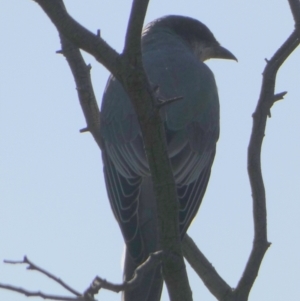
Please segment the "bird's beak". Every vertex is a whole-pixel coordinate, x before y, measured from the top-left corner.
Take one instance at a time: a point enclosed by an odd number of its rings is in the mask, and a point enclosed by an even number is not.
[[[211,58],[224,59],[234,60],[238,61],[236,57],[228,50],[225,48],[221,46],[217,46],[213,48],[213,53],[211,57]]]

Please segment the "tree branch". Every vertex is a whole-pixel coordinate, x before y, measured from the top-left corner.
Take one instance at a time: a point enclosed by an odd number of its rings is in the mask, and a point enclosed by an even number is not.
[[[134,58],[135,54],[141,52],[141,35],[144,22],[144,19],[146,14],[149,1],[150,0],[133,0],[131,11],[128,24],[126,36],[125,40],[125,44],[123,52],[128,54],[130,53],[131,58]]]
[[[300,24],[300,1],[298,0],[288,0],[290,6],[291,12],[292,12],[295,24],[295,28],[299,28]]]
[[[0,288],[1,288],[19,293],[28,297],[40,297],[44,299],[54,300],[65,301],[91,301],[83,297],[69,297],[54,295],[48,294],[38,291],[31,291],[16,287],[11,285],[3,284],[0,283]]]
[[[267,215],[265,191],[261,169],[261,148],[265,132],[267,117],[271,117],[270,110],[274,103],[283,98],[287,92],[282,92],[275,95],[275,89],[276,75],[280,67],[299,44],[297,28],[276,52],[270,60],[266,60],[267,64],[263,73],[263,79],[260,96],[256,109],[253,115],[253,126],[248,149],[248,170],[253,200],[254,238],[253,247],[243,274],[235,290],[231,290],[227,283],[220,277],[213,267],[193,242],[187,235],[183,242],[183,249],[184,255],[188,261],[211,292],[218,300],[227,301],[246,301],[256,278],[265,253],[270,245],[267,239]],[[299,0],[288,0],[290,4],[295,21],[299,24],[300,16],[300,4]]]
[[[5,284],[0,284],[0,288],[17,292],[26,296],[31,297],[38,296],[44,299],[58,300],[65,301],[95,301],[94,295],[98,293],[101,288],[109,290],[117,293],[121,291],[130,290],[138,286],[141,281],[146,273],[147,273],[161,263],[163,252],[158,250],[157,252],[150,254],[146,261],[137,267],[132,278],[128,281],[126,281],[121,284],[114,284],[98,276],[95,278],[89,288],[82,294],[78,292],[72,288],[60,279],[47,271],[39,267],[33,263],[25,256],[22,261],[17,261],[5,260],[5,263],[12,264],[28,264],[27,270],[35,270],[45,275],[56,282],[70,292],[77,297],[70,297],[54,295],[47,294],[39,291],[31,291],[21,288]]]
[[[182,245],[184,257],[185,257],[191,266],[202,280],[205,285],[209,290],[216,298],[218,300],[230,300],[229,296],[233,296],[233,289],[225,282],[205,256],[199,249],[190,236],[186,234],[183,240]]]
[[[272,106],[279,96],[274,94],[277,71],[283,63],[299,44],[299,41],[295,30],[282,46],[276,52],[268,62],[263,73],[263,81],[259,100],[255,111],[253,115],[253,125],[252,132],[248,149],[248,173],[251,186],[253,202],[253,208],[254,230],[255,230],[253,246],[251,253],[243,274],[234,293],[238,300],[247,300],[251,289],[257,276],[264,255],[270,245],[267,239],[267,216],[265,191],[261,169],[261,150],[263,139],[265,135],[266,122]],[[285,92],[279,95],[281,99]]]
[[[192,295],[183,258],[179,234],[178,213],[178,204],[177,193],[171,165],[168,156],[164,127],[161,120],[159,109],[156,105],[157,101],[153,90],[149,82],[143,67],[141,48],[141,31],[149,0],[134,0],[129,21],[124,50],[122,54],[122,62],[124,69],[124,75],[122,83],[132,101],[134,107],[141,127],[145,149],[151,173],[157,205],[157,210],[159,225],[159,231],[160,245],[163,251],[163,274],[169,294],[171,300],[192,300]]]
[[[145,274],[149,272],[150,270],[155,268],[157,265],[161,263],[163,253],[162,251],[158,251],[150,254],[146,261],[136,268],[132,278],[128,281],[126,281],[121,284],[114,284],[98,276],[94,280],[89,288],[85,291],[84,296],[88,296],[88,297],[93,299],[95,294],[97,294],[101,288],[109,290],[118,293],[121,291],[131,290],[139,285]]]
[[[163,251],[163,272],[171,300],[192,300],[192,296],[183,259],[179,234],[178,215],[178,205],[176,189],[171,167],[167,153],[167,148],[164,129],[160,116],[159,110],[155,105],[156,99],[143,68],[141,50],[136,50],[140,46],[138,34],[140,35],[142,23],[146,12],[148,1],[134,1],[130,18],[130,23],[128,29],[133,33],[127,33],[125,47],[122,55],[120,56],[100,38],[87,30],[69,16],[61,0],[34,0],[41,6],[57,28],[59,32],[78,47],[91,54],[101,63],[120,81],[131,100],[135,109],[142,131],[145,149],[153,181],[153,185],[157,203],[160,238],[160,244]],[[135,50],[129,50],[131,42]]]
[[[72,43],[61,34],[60,33],[60,37],[62,48],[62,53],[65,57],[68,63],[73,75],[76,85],[78,96],[82,110],[84,114],[87,125],[85,129],[79,132],[84,132],[89,131],[93,136],[100,149],[102,149],[103,144],[100,132],[101,132],[101,125],[100,112],[95,95],[94,93],[90,75],[90,67],[86,65],[82,56],[79,49]]]
[[[92,33],[81,25],[70,16],[67,12],[65,8],[64,4],[62,0],[33,0],[38,3],[51,20],[56,27],[59,33],[63,34],[63,35],[78,47],[84,50],[94,56],[96,60],[104,66],[115,76],[119,78],[117,70],[120,68],[119,63],[119,54],[111,47],[98,35]]]
[[[82,294],[78,292],[74,289],[72,288],[63,281],[47,271],[39,267],[30,261],[25,255],[22,261],[18,261],[4,260],[5,263],[10,264],[26,264],[30,265],[26,268],[29,270],[35,270],[45,275],[49,278],[53,280],[70,292],[75,295],[79,297],[80,296],[82,296]]]

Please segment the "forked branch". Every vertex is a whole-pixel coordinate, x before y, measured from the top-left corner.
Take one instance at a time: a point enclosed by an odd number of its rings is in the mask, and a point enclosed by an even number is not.
[[[10,264],[28,264],[27,270],[34,270],[41,273],[56,282],[65,289],[76,296],[73,297],[63,296],[48,294],[43,292],[37,291],[31,291],[21,288],[10,285],[0,283],[0,288],[17,292],[24,295],[28,297],[40,297],[44,299],[52,300],[69,301],[95,301],[94,295],[98,293],[101,288],[109,290],[117,293],[121,291],[131,290],[139,285],[144,276],[152,269],[161,263],[163,252],[158,250],[157,252],[150,254],[146,261],[137,267],[131,280],[125,282],[121,284],[115,284],[104,279],[98,276],[95,278],[89,288],[82,294],[77,291],[68,285],[63,281],[59,278],[42,268],[38,266],[32,262],[25,256],[23,260],[19,261],[6,260],[3,262]]]
[[[276,52],[270,60],[267,60],[267,64],[263,73],[263,78],[260,96],[258,102],[255,112],[253,114],[253,126],[248,151],[248,172],[252,192],[253,204],[254,236],[253,247],[244,271],[236,289],[229,290],[228,285],[218,274],[213,267],[205,257],[198,249],[196,245],[188,238],[183,241],[183,247],[184,253],[188,260],[211,292],[218,300],[227,301],[246,301],[257,276],[263,258],[270,244],[267,239],[267,215],[265,191],[261,168],[261,151],[263,139],[265,135],[266,124],[271,108],[275,102],[283,98],[286,92],[275,94],[275,90],[276,76],[279,69],[284,62],[299,44],[299,32],[298,28],[300,20],[300,4],[299,0],[289,0],[290,7],[296,23],[294,32],[290,36]]]

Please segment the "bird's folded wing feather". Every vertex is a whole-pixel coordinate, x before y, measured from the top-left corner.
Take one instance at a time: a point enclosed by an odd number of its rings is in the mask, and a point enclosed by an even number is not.
[[[144,66],[150,82],[157,90],[159,101],[163,101],[176,97],[183,98],[163,108],[161,114],[165,124],[169,155],[172,165],[174,176],[176,182],[180,207],[179,217],[181,234],[184,234],[196,213],[199,207],[208,182],[211,168],[215,153],[215,147],[219,132],[219,109],[217,89],[213,75],[206,65],[201,62],[191,53],[175,47],[171,49],[160,49],[158,54],[153,50],[146,52],[143,57]],[[128,97],[120,83],[111,76],[107,85],[102,104],[102,134],[105,145],[103,157],[105,176],[109,198],[115,215],[120,225],[128,247],[131,253],[138,255],[142,240],[139,233],[138,202],[142,178],[150,174],[144,150],[140,128],[134,110]]]

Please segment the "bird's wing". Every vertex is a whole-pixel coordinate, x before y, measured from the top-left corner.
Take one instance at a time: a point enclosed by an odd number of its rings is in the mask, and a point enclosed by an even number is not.
[[[207,66],[197,60],[192,53],[174,47],[166,49],[144,51],[143,62],[150,82],[156,88],[160,102],[176,97],[182,97],[182,99],[164,107],[161,112],[165,125],[167,137],[169,155],[172,165],[180,203],[180,210],[179,217],[181,234],[184,234],[199,207],[207,185],[214,156],[219,127],[219,111],[217,90],[213,75]],[[105,178],[109,197],[113,210],[122,230],[124,238],[130,253],[134,258],[138,258],[143,247],[143,240],[140,232],[138,210],[142,179],[150,175],[147,161],[145,156],[140,129],[134,110],[127,95],[118,81],[111,77],[106,88],[102,104],[102,134],[105,145],[103,156]]]
[[[139,263],[145,256],[142,236],[140,232],[138,211],[139,207],[139,199],[141,191],[141,183],[144,176],[150,175],[147,162],[144,151],[142,138],[137,119],[129,99],[119,82],[115,78],[111,76],[108,81],[103,98],[101,111],[102,115],[101,123],[102,127],[102,134],[105,146],[102,155],[106,185],[109,198],[114,214],[120,226],[125,241],[130,254]]]

